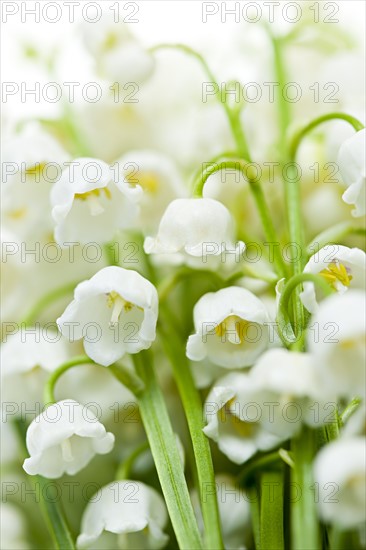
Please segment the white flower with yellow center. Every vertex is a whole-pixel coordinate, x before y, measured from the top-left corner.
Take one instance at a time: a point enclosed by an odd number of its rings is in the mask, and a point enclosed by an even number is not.
[[[115,22],[111,12],[103,12],[102,18],[98,22],[98,24],[87,22],[83,23],[82,30],[85,46],[94,58],[97,70],[104,78],[122,83],[141,83],[150,77],[154,69],[155,64],[153,56],[143,47],[130,31],[128,26],[120,20]]]
[[[190,336],[187,343],[187,357],[193,361],[201,361],[207,358],[216,365],[227,368],[237,368],[251,366],[257,358],[266,348],[269,342],[269,332],[268,327],[269,317],[266,308],[259,298],[249,291],[240,287],[228,287],[213,293],[208,293],[201,297],[194,308],[194,322],[196,334]]]
[[[86,508],[82,519],[81,532],[77,539],[77,549],[83,549],[91,547],[96,549],[95,542],[98,548],[140,548],[157,550],[164,547],[168,541],[168,537],[163,531],[168,519],[165,503],[161,495],[154,489],[138,481],[125,480],[112,482],[99,490],[98,497],[89,502]]]
[[[79,284],[75,289],[74,298],[57,322],[62,334],[72,341],[83,339],[86,353],[96,362],[107,367],[128,353],[133,354],[150,347],[156,336],[156,325],[158,313],[158,297],[156,289],[150,282],[135,271],[114,266],[110,266],[102,269],[90,279]]]
[[[326,391],[341,397],[353,398],[358,395],[364,396],[366,385],[366,371],[365,367],[366,357],[365,349],[366,333],[366,326],[365,313],[366,305],[365,292],[358,290],[350,290],[343,295],[337,294],[331,296],[322,301],[317,312],[310,321],[307,336],[307,342],[308,350],[312,353],[314,362],[321,378],[322,385]]]
[[[350,288],[359,289],[365,289],[366,283],[366,256],[365,252],[357,248],[350,248],[340,245],[329,245],[321,249],[311,257],[304,269],[304,273],[320,274],[333,290],[341,294],[345,292]],[[315,313],[318,306],[317,302],[321,297],[321,291],[315,289],[313,282],[304,282],[304,289],[300,296],[304,305],[311,313]]]
[[[121,176],[119,184],[126,194],[134,194],[140,207],[140,214],[137,223],[138,228],[144,231],[148,230],[153,231],[157,229],[159,221],[169,203],[176,198],[185,196],[186,194],[182,178],[176,166],[172,160],[163,154],[150,150],[137,150],[130,151],[118,160],[118,171]]]
[[[357,132],[344,142],[339,150],[337,162],[344,182],[347,188],[342,197],[345,203],[356,206],[351,214],[355,217],[365,216],[366,210],[366,173],[365,156],[366,144],[365,139],[366,133],[366,129]]]
[[[219,265],[232,264],[241,261],[245,246],[243,242],[234,243],[234,222],[229,211],[222,203],[210,198],[185,198],[174,200],[169,204],[161,219],[156,238],[149,237],[145,239],[144,247],[146,254],[158,254],[162,262],[181,264],[185,263],[190,266],[203,268],[211,267],[215,268]]]
[[[24,460],[23,468],[30,475],[40,475],[52,479],[60,477],[64,474],[74,475],[84,468],[96,454],[106,454],[112,450],[114,443],[114,435],[106,430],[91,410],[73,400],[64,400],[53,404],[32,421],[27,431],[26,442],[30,457]]]
[[[282,439],[264,430],[259,422],[258,407],[255,402],[258,390],[254,380],[247,373],[231,373],[217,381],[207,397],[204,407],[207,425],[203,429],[204,433],[216,442],[220,450],[224,454],[234,463],[241,464],[245,462],[259,450],[266,451],[278,445]]]
[[[316,457],[314,464],[314,477],[320,492],[318,501],[320,517],[327,523],[336,524],[338,528],[345,530],[360,527],[364,524],[366,512],[366,476],[365,472],[366,454],[366,437],[351,437],[337,440],[330,443],[323,448]]]
[[[113,175],[108,165],[101,160],[90,158],[79,158],[74,160],[68,168],[64,170],[60,178],[51,190],[52,215],[56,223],[55,232],[55,240],[61,246],[71,242],[79,242],[83,244],[92,242],[103,243],[107,242],[113,238],[118,229],[130,227],[134,224],[137,214],[137,208],[133,203],[116,185],[113,180]]]

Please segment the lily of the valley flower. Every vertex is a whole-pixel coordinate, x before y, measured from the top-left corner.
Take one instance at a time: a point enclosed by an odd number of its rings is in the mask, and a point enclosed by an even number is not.
[[[55,239],[60,246],[65,246],[65,243],[79,242],[83,244],[92,242],[103,243],[112,239],[118,229],[130,227],[134,224],[137,214],[137,207],[130,199],[113,181],[113,175],[109,166],[101,160],[89,158],[80,158],[74,160],[71,164],[62,174],[60,178],[51,190],[52,215],[56,223],[55,232]]]
[[[311,257],[304,269],[305,273],[320,274],[333,290],[341,294],[345,292],[350,288],[365,289],[366,281],[366,256],[365,252],[357,248],[350,248],[340,245],[330,245],[321,249]],[[305,282],[303,291],[300,295],[302,301],[304,305],[311,313],[316,313],[318,297],[313,282]]]
[[[182,179],[176,166],[170,158],[160,153],[150,150],[136,150],[130,151],[118,160],[119,170],[121,177],[119,184],[127,194],[135,193],[140,208],[139,217],[137,224],[140,229],[156,231],[158,223],[165,209],[171,201],[186,194]]]
[[[337,294],[327,298],[319,305],[319,309],[310,322],[307,336],[308,348],[312,355],[324,388],[339,397],[343,396],[351,399],[358,395],[364,396],[366,385],[365,353],[366,323],[364,312],[366,307],[365,292],[358,290],[350,290],[342,295]]]
[[[366,452],[366,437],[353,437],[351,438],[342,438],[327,445],[320,451],[315,460],[314,467],[314,476],[320,490],[319,499],[319,511],[322,518],[325,522],[334,523],[343,530],[363,526],[366,513],[366,476],[365,472]]]
[[[259,450],[268,450],[296,434],[303,423],[312,426],[322,425],[326,419],[326,414],[315,415],[313,408],[314,400],[319,400],[318,381],[310,354],[292,352],[282,349],[272,349],[263,354],[249,373],[232,373],[217,381],[206,401],[205,408],[207,424],[203,431],[216,442],[223,453],[234,462],[240,464],[247,460]]]
[[[366,133],[366,129],[357,132],[344,142],[339,150],[338,159],[338,163],[344,183],[347,185],[347,189],[344,193],[342,199],[348,204],[354,205],[355,207],[351,214],[355,217],[360,217],[365,215],[366,211],[366,165],[365,154],[366,144],[365,139]]]
[[[74,299],[57,322],[62,333],[71,340],[84,339],[84,347],[87,354],[95,361],[104,366],[108,366],[122,357],[126,353],[137,353],[142,350],[149,348],[155,339],[158,310],[158,297],[156,289],[150,282],[135,271],[113,266],[109,266],[101,270],[90,279],[79,284],[75,290]],[[88,326],[93,333],[88,336]]]
[[[93,56],[95,60],[97,69],[101,74],[105,78],[123,83],[141,83],[151,76],[155,65],[153,56],[145,50],[135,37],[131,34],[127,25],[120,21],[115,22],[111,14],[104,12],[102,18],[97,25],[89,22],[83,24],[83,36],[86,47]]]
[[[227,368],[247,367],[253,364],[255,360],[267,347],[269,340],[269,333],[268,326],[269,318],[266,308],[259,298],[249,291],[240,287],[228,287],[213,293],[203,295],[194,307],[194,322],[196,333],[190,336],[187,343],[187,357],[194,361],[200,361],[207,358],[216,365]]]
[[[169,204],[162,217],[156,238],[149,237],[145,239],[144,247],[146,254],[160,254],[162,260],[166,258],[167,263],[185,263],[193,267],[215,267],[222,263],[240,261],[240,257],[245,248],[244,242],[234,243],[234,224],[230,212],[222,203],[210,198],[190,198],[186,199],[176,199]]]
[[[116,534],[113,548],[133,548],[158,549],[165,547],[168,537],[163,531],[167,521],[167,510],[163,499],[157,491],[141,482],[128,480],[123,480],[110,483],[102,488],[99,493],[99,498],[94,499],[87,506],[82,519],[81,533],[77,540],[77,548],[82,549],[93,546],[96,541],[102,544],[103,540],[107,534],[111,533]]]
[[[36,418],[32,422],[27,431],[26,442],[30,457],[24,461],[23,468],[30,475],[40,475],[52,479],[60,477],[65,473],[73,475],[85,467],[96,454],[106,454],[112,450],[114,443],[114,435],[106,431],[104,426],[99,421],[92,411],[73,400],[63,400],[50,406]]]

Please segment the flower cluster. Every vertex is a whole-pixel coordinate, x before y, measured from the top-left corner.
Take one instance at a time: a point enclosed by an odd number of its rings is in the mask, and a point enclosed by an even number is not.
[[[124,21],[116,21],[116,4],[95,24],[85,20],[79,27],[81,40],[70,37],[71,46],[82,53],[86,68],[109,93],[98,103],[64,102],[52,116],[13,117],[7,125],[2,192],[3,342],[1,347],[4,441],[1,463],[5,477],[3,503],[5,526],[2,549],[65,548],[145,549],[176,548],[255,550],[260,548],[361,549],[364,543],[366,422],[366,255],[363,249],[366,186],[364,125],[352,113],[361,108],[356,102],[337,111],[318,112],[302,101],[300,107],[284,93],[305,68],[316,78],[315,65],[332,68],[331,49],[348,45],[348,34],[306,21],[296,22],[292,30],[267,21],[244,39],[242,30],[216,60],[219,78],[228,78],[228,88],[220,86],[207,59],[188,45],[165,43],[147,47]],[[236,98],[243,54],[250,77],[253,45],[257,53],[267,48],[271,56],[258,56],[255,68],[266,83],[274,72],[282,93],[265,107]],[[23,53],[23,65],[56,77],[62,70],[67,45],[50,55],[28,46]],[[31,480],[39,497],[49,532],[22,491]],[[115,100],[131,86],[140,98],[133,102]],[[336,162],[340,181],[328,183],[325,171]],[[334,121],[350,128],[347,135],[331,133]],[[311,50],[318,61],[310,64],[298,46]],[[301,57],[292,67],[293,51]]]

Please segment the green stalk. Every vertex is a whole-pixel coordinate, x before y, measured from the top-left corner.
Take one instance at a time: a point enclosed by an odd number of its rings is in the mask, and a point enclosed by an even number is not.
[[[145,384],[145,389],[138,399],[141,416],[149,442],[169,514],[177,539],[180,549],[193,550],[202,548],[201,540],[193,510],[182,466],[177,447],[176,440],[170,421],[162,393],[156,379],[149,351],[144,351],[133,356],[137,374]]]
[[[161,332],[163,346],[170,361],[185,413],[191,437],[196,464],[203,519],[205,527],[205,549],[219,550],[223,548],[220,520],[216,493],[212,490],[215,486],[215,478],[209,442],[203,431],[204,423],[201,399],[194,383],[189,364],[186,358],[183,344],[170,321],[170,313],[166,306],[160,314],[163,319]]]
[[[315,432],[305,426],[301,433],[290,442],[294,458],[294,467],[291,471],[292,491],[292,506],[291,510],[292,530],[292,546],[293,550],[314,550],[321,547],[320,542],[320,534],[314,495],[312,488],[314,483],[312,472],[313,461],[316,450]]]
[[[261,519],[260,530],[260,550],[280,550],[284,549],[283,514],[284,505],[283,496],[283,470],[278,471],[264,471],[261,475],[261,491],[260,514]]]

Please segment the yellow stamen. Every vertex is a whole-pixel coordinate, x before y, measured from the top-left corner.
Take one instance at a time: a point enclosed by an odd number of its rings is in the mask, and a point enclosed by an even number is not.
[[[119,322],[119,318],[123,310],[126,312],[131,311],[133,307],[133,304],[125,300],[116,292],[112,290],[107,296],[107,303],[108,307],[112,308],[113,307],[110,324],[114,325]]]
[[[74,195],[75,199],[81,200],[83,201],[87,201],[88,206],[91,214],[93,216],[99,215],[105,211],[104,207],[102,206],[98,199],[100,198],[102,193],[104,194],[107,199],[111,200],[111,191],[106,187],[101,188],[97,188],[85,193],[78,194],[78,193]]]
[[[45,168],[46,164],[45,162],[41,162],[41,163],[38,162],[36,163],[25,170],[25,174],[31,176],[38,176],[42,175],[43,169]]]
[[[336,284],[338,280],[343,286],[349,287],[353,277],[349,274],[345,266],[337,261],[330,263],[328,267],[324,269],[319,273],[331,287],[335,290],[337,290]]]
[[[244,333],[249,322],[244,320],[237,316],[233,315],[227,317],[224,321],[215,327],[215,332],[218,337],[220,337],[224,343],[227,339],[230,343],[238,345],[242,343],[244,337]]]
[[[233,413],[231,409],[231,405],[235,403],[235,396],[225,404],[220,410],[218,414],[219,420],[223,423],[229,422],[231,426],[239,436],[244,437],[251,437],[255,428],[255,423],[242,421]]]
[[[28,211],[29,210],[25,207],[17,209],[16,209],[9,212],[8,215],[11,218],[15,220],[23,219],[26,215]]]

